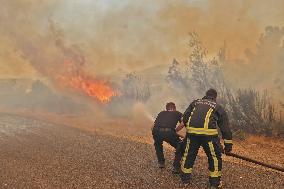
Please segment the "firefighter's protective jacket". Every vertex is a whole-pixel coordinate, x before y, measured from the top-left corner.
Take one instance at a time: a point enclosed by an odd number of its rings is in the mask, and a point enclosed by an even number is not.
[[[183,122],[186,127],[188,136],[189,135],[205,136],[212,137],[218,137],[218,126],[220,130],[225,144],[232,144],[232,133],[229,127],[229,123],[227,114],[221,105],[217,104],[211,97],[206,97],[206,96],[201,99],[198,99],[192,102],[186,110],[183,116]]]

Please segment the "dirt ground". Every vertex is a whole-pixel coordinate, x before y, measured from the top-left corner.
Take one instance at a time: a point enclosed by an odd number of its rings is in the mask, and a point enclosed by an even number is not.
[[[57,124],[46,121],[10,114],[0,113],[0,188],[182,188],[179,178],[171,174],[171,163],[174,151],[170,148],[165,148],[167,161],[166,169],[161,170],[157,167],[155,154],[149,130],[151,124],[145,123],[146,127],[135,127],[136,123],[128,123],[121,121],[98,124],[93,127],[87,127],[88,123],[82,124],[74,121],[64,125],[59,123]],[[265,168],[230,157],[224,157],[223,174],[222,179],[224,183],[224,188],[264,188],[279,189],[284,188],[284,173]],[[243,142],[234,142],[234,152],[284,167],[284,145],[281,141],[263,138],[252,137]],[[208,182],[207,159],[201,149],[195,164],[192,179],[192,184],[187,188],[207,188]]]

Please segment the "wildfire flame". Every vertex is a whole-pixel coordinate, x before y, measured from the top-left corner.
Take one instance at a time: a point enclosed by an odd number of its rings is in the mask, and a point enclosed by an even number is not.
[[[93,97],[103,103],[106,103],[110,101],[112,97],[116,96],[117,94],[112,88],[112,87],[102,80],[95,79],[89,76],[85,72],[81,70],[74,72],[67,72],[68,74],[65,73],[60,75],[57,77],[57,81],[59,81],[61,85],[77,90],[86,94],[91,97]],[[74,65],[67,61],[68,62],[64,62],[64,63],[66,69],[66,66],[70,68],[70,65]]]
[[[112,90],[113,89],[109,86],[103,81],[86,78],[84,78],[84,76],[77,75],[79,76],[74,76],[70,78],[61,78],[62,81],[63,79],[66,83],[65,84],[74,89],[81,91],[89,96],[94,97],[100,101],[100,102],[105,103],[109,102],[113,96],[116,96],[116,92]]]

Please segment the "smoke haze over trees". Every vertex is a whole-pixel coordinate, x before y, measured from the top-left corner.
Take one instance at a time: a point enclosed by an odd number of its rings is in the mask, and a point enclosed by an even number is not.
[[[281,99],[279,99],[275,102],[271,96],[274,91],[264,90],[263,92],[250,88],[241,88],[237,90],[233,87],[226,80],[223,73],[225,72],[224,64],[226,64],[225,53],[226,49],[222,48],[217,55],[211,59],[206,59],[207,57],[206,51],[196,33],[190,33],[190,39],[189,44],[191,51],[189,58],[189,62],[184,65],[187,67],[182,70],[180,64],[175,59],[169,68],[167,80],[182,93],[179,95],[185,95],[191,102],[194,96],[199,96],[200,99],[204,94],[204,92],[210,88],[216,88],[219,94],[219,101],[229,113],[231,124],[236,133],[244,131],[256,134],[276,135],[283,136],[284,132],[284,123],[282,119],[282,115]],[[279,32],[279,28],[274,28],[269,27],[265,30],[271,33],[271,28]],[[268,52],[262,51],[263,55]],[[263,35],[260,40],[261,42],[263,39]],[[280,46],[279,48],[284,48]]]
[[[201,97],[209,87],[216,88],[220,94],[220,100],[230,113],[235,130],[244,130],[252,133],[281,134],[283,130],[284,58],[284,23],[283,0],[275,0],[269,2],[264,0],[256,1],[251,0],[231,1],[219,0],[183,1],[151,1],[125,0],[121,1],[109,0],[88,1],[64,0],[37,1],[27,0],[0,1],[0,68],[2,107],[41,109],[57,113],[84,112],[94,106],[103,111],[118,112],[128,114],[133,104],[142,102],[153,116],[163,108],[167,101],[175,101],[182,112],[191,100]],[[99,85],[112,99],[109,104],[101,105],[94,96],[93,84]]]

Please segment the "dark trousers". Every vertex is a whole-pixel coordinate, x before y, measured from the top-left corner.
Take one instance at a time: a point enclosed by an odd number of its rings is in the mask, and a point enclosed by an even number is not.
[[[218,137],[213,137],[215,138],[210,137],[198,136],[188,136],[186,139],[186,144],[183,156],[181,162],[181,178],[183,182],[189,182],[193,166],[200,147],[201,146],[202,146],[207,156],[209,165],[208,167],[209,171],[209,181],[211,186],[213,186],[217,187],[220,183],[221,174],[222,166],[222,157],[221,159],[222,150],[220,142]]]
[[[165,161],[163,150],[163,144],[164,140],[166,142],[176,149],[175,154],[175,158],[173,164],[174,167],[179,168],[180,166],[180,161],[182,154],[180,150],[176,150],[179,149],[180,140],[174,129],[164,129],[154,128],[152,132],[153,137],[154,141],[154,144],[158,161],[158,162],[162,163],[166,162]]]

